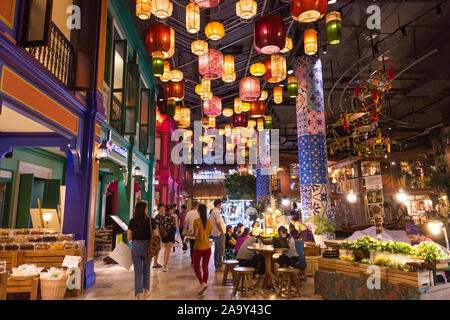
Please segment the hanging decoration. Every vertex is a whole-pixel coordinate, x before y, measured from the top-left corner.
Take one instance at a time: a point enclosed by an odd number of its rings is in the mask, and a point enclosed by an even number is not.
[[[136,15],[139,19],[143,20],[147,20],[150,19],[151,15],[152,7],[152,1],[150,0],[136,0]]]
[[[210,116],[208,117],[209,119],[209,125],[208,123],[209,128],[214,128],[216,125],[216,117],[214,116]]]
[[[154,53],[159,56],[162,52],[164,59],[168,59],[173,55],[175,48],[175,33],[174,29],[169,26],[162,24],[152,24],[148,29],[146,36],[146,48],[148,55],[153,57]]]
[[[170,63],[169,61],[164,61],[164,72],[160,79],[163,82],[167,82],[171,80],[171,76]]]
[[[205,79],[212,80],[220,78],[223,76],[224,62],[223,54],[219,50],[213,49],[209,49],[208,53],[199,57],[199,72]]]
[[[254,128],[256,125],[256,120],[252,119],[248,119],[248,128]]]
[[[216,6],[222,1],[218,0],[190,0],[191,2],[197,5],[202,8],[211,8]]]
[[[231,136],[232,132],[232,129],[230,124],[226,124],[225,127],[225,136],[227,137]]]
[[[251,104],[248,102],[243,101],[242,104],[242,111],[245,112],[251,111],[250,110],[251,108]]]
[[[253,18],[257,13],[257,2],[252,0],[240,0],[236,2],[236,15],[245,20],[247,20]]]
[[[208,101],[204,101],[203,111],[206,116],[220,116],[222,113],[222,99],[214,95],[212,99]]]
[[[290,98],[296,98],[298,95],[298,81],[297,77],[293,76],[288,78],[288,94]]]
[[[342,40],[342,23],[341,14],[338,12],[331,12],[327,14],[326,18],[326,22],[327,38],[329,43],[333,45],[335,44],[339,44]]]
[[[209,126],[209,119],[208,117],[205,117],[201,118],[202,127],[204,128],[208,128]],[[200,137],[199,140],[201,142],[203,142],[203,139],[204,138]],[[202,138],[202,140],[200,140],[200,138]]]
[[[197,5],[193,3],[189,3],[186,7],[186,28],[188,32],[194,34],[194,33],[198,33],[200,30],[200,7]]]
[[[293,42],[291,38],[287,37],[286,38],[286,42],[285,47],[279,52],[284,54],[292,50],[293,48]]]
[[[271,130],[272,128],[272,124],[273,124],[272,120],[272,116],[268,115],[266,115],[264,121],[264,125],[266,130]]]
[[[260,81],[258,78],[254,77],[247,77],[242,79],[241,78],[239,91],[240,93],[240,97],[242,100],[249,101],[254,101],[258,100],[261,94],[260,89]]]
[[[242,100],[238,97],[234,99],[234,112],[235,114],[239,114],[243,112],[242,104]]]
[[[182,71],[178,70],[172,70],[171,73],[171,81],[175,82],[179,82],[182,81],[184,76]]]
[[[270,16],[265,16],[256,21],[254,29],[254,44],[255,48],[259,53],[268,54],[274,54],[278,52],[284,48],[286,43],[286,32],[284,20],[281,18],[276,16],[272,16],[268,15]]]
[[[168,0],[152,0],[152,12],[156,17],[161,19],[165,19],[171,16],[173,12],[173,4]]]
[[[314,29],[306,29],[304,33],[304,49],[306,54],[308,55],[312,55],[316,54],[318,50],[318,46],[317,33]]]
[[[263,76],[266,72],[266,68],[264,64],[262,63],[255,63],[250,66],[250,72],[253,76],[258,77]]]
[[[222,81],[226,83],[231,83],[235,81],[237,76],[235,72],[232,72],[234,73],[228,75],[224,73],[222,76]]]
[[[223,111],[223,115],[226,117],[231,117],[234,113],[232,108],[224,108]]]
[[[246,128],[248,124],[248,114],[246,113],[242,113],[240,114],[234,114],[233,117],[233,127],[236,128]]]
[[[266,90],[262,90],[261,93],[261,95],[259,99],[260,101],[264,101],[268,99],[268,91]]]
[[[264,130],[264,119],[262,118],[258,118],[257,121],[257,129],[259,132]]]
[[[274,86],[273,92],[274,98],[274,102],[277,104],[281,104],[283,101],[283,90],[281,86],[276,86],[275,88]]]
[[[178,122],[179,120],[180,122],[181,116],[181,108],[180,106],[176,106],[175,109],[175,113],[173,117],[174,120]]]
[[[303,23],[311,23],[319,20],[322,16],[326,14],[327,10],[327,0],[291,0],[291,14],[294,20]]]
[[[252,102],[251,104],[251,108],[249,112],[249,117],[254,118],[259,118],[264,116],[265,114],[265,103],[261,101],[256,101],[258,102]]]
[[[196,55],[200,56],[204,55],[208,53],[208,43],[202,40],[196,40],[191,43],[191,52]]]
[[[161,77],[164,73],[164,60],[162,57],[158,56],[159,57],[153,57],[152,60],[152,67],[153,75],[156,77]]]
[[[225,30],[223,24],[219,22],[215,21],[208,23],[205,28],[205,35],[206,35],[208,39],[215,41],[219,40],[224,37],[225,34]]]
[[[171,117],[174,117],[176,113],[176,101],[172,99],[169,99],[167,103],[167,115]]]
[[[167,99],[172,99],[176,101],[179,101],[184,99],[184,82],[183,80],[179,82],[174,82],[170,81],[166,82],[163,89],[164,93],[164,98]]]
[[[224,58],[224,68],[222,79],[225,82],[231,82],[235,81],[236,77],[235,70],[235,60],[233,56],[231,55],[226,55]]]
[[[272,55],[274,56],[269,56],[265,58],[264,62],[266,70],[266,72],[263,79],[270,83],[277,83],[282,81],[286,78],[287,74],[286,69],[286,60],[285,58],[278,55]],[[273,67],[277,69],[278,74],[273,74],[272,71]],[[278,64],[279,65],[274,65],[274,64]]]

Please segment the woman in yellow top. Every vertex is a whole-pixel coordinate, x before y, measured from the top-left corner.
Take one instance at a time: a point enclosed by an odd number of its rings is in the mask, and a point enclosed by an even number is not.
[[[194,220],[194,230],[195,242],[193,254],[193,263],[194,271],[197,277],[200,282],[200,290],[199,294],[202,295],[208,287],[207,286],[208,277],[209,275],[208,270],[208,266],[211,254],[211,245],[209,240],[211,233],[213,225],[211,220],[207,218],[207,209],[205,204],[199,204],[198,211],[201,218]],[[200,268],[200,260],[202,262],[203,276],[200,269]]]

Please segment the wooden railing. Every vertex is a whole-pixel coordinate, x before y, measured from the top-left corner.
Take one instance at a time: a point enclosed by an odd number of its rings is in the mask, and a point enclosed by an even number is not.
[[[49,44],[46,46],[27,48],[27,51],[61,82],[68,88],[72,88],[73,80],[74,56],[74,48],[70,42],[62,32],[58,28],[52,21],[49,40]]]

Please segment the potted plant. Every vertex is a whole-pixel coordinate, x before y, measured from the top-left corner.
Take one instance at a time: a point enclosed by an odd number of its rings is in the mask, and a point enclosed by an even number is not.
[[[319,214],[315,215],[305,222],[310,223],[313,225],[315,243],[319,245],[323,248],[326,248],[325,242],[328,238],[328,233],[335,233],[335,225],[328,217],[325,213],[325,209],[322,209]]]

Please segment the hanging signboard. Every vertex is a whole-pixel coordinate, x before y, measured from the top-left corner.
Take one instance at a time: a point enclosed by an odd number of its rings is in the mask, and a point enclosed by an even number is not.
[[[366,190],[382,189],[383,187],[381,174],[377,176],[373,176],[365,177],[365,184]]]

